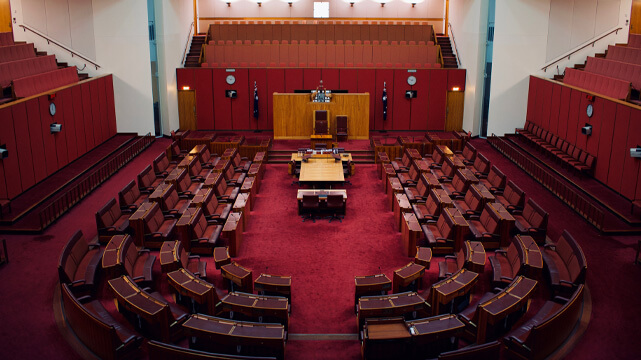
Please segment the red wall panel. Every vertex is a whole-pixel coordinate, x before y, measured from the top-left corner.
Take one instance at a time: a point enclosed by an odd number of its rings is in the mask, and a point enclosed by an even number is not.
[[[358,70],[354,69],[340,69],[340,80],[339,89],[346,90],[350,93],[358,93]]]
[[[110,136],[114,136],[117,132],[117,127],[116,118],[114,97],[113,76],[109,75],[107,78],[106,83],[107,110],[108,119],[109,127],[109,132]]]
[[[230,99],[225,96],[225,92],[227,89],[226,78],[228,74],[224,69],[213,69],[213,101],[215,105],[214,109],[215,129],[218,130],[232,130],[231,104]]]
[[[71,106],[73,110],[75,126],[76,141],[77,147],[77,153],[78,157],[85,153],[87,150],[87,145],[85,133],[85,125],[83,111],[83,100],[82,91],[80,86],[76,86],[71,89],[72,91],[72,102]]]
[[[5,145],[9,153],[8,157],[0,161],[0,198],[9,199],[13,198],[22,192],[21,178],[14,126],[14,120],[11,108],[0,109],[0,127],[3,131],[0,131],[0,144]]]
[[[43,139],[42,134],[39,102],[37,97],[36,98],[26,101],[27,113],[27,120],[29,128],[28,136],[24,138],[17,138],[19,142],[26,141],[31,148],[32,158],[32,164],[34,171],[36,184],[37,183],[47,177],[47,169]]]
[[[84,83],[79,87],[81,87],[82,97],[83,121],[85,126],[84,130],[85,134],[86,146],[87,146],[86,151],[89,151],[94,148],[96,142],[95,141],[94,124],[92,120],[93,113],[92,112],[92,103],[91,92],[89,83]]]
[[[375,108],[375,125],[374,129],[379,130],[391,130],[393,121],[395,120],[394,105],[394,70],[390,69],[376,69],[376,90],[375,99],[376,103]],[[386,85],[388,99],[387,104],[387,120],[383,121],[383,110],[382,97],[384,86],[385,83]],[[361,78],[360,73],[358,78]]]
[[[369,93],[370,97],[369,102],[370,102],[369,119],[369,129],[371,130],[376,129],[376,125],[375,121],[376,117],[377,102],[376,79],[376,70],[370,69],[358,69],[358,74],[357,93]]]
[[[608,174],[607,185],[616,191],[621,193],[621,175],[623,171],[624,161],[626,156],[629,156],[629,148],[626,148],[629,125],[631,118],[631,108],[625,105],[618,104],[616,113],[617,115],[614,130],[614,134],[611,153],[609,161],[609,170]]]
[[[536,106],[536,96],[537,86],[539,82],[539,79],[531,75],[529,79],[529,84],[528,99],[527,108],[526,121],[533,122],[534,115]]]
[[[551,105],[553,88],[554,84],[550,82],[546,81],[543,85],[541,93],[541,105],[542,107],[540,115],[541,117],[541,124],[544,129],[550,130],[550,121]]]
[[[100,122],[100,111],[99,90],[98,81],[91,81],[89,83],[91,91],[90,97],[91,103],[91,118],[90,120],[93,125],[94,139],[94,146],[97,146],[102,143],[103,139],[102,132],[102,126]]]
[[[20,172],[21,187],[21,191],[24,191],[35,184],[35,176],[33,164],[32,148],[29,143],[30,135],[26,102],[16,104],[11,107],[13,119],[13,123],[16,142],[15,143]]]
[[[432,95],[431,91],[432,83],[432,78],[435,73],[431,70],[420,69],[413,73],[406,73],[404,76],[405,80],[405,84],[404,88],[408,90],[413,90],[417,91],[417,97],[410,100],[410,123],[408,129],[415,130],[428,130],[430,120],[428,113],[432,106]],[[414,86],[407,85],[407,76],[415,76],[417,80]],[[447,82],[443,83],[443,88],[446,88]]]
[[[641,159],[637,158],[632,158],[629,153],[629,149],[641,145],[641,111],[636,109],[631,109],[631,112],[629,126],[627,133],[627,141],[624,150],[624,161],[623,172],[621,175],[621,194],[627,198],[632,200],[641,199],[641,176],[640,171],[641,163]]]
[[[557,133],[560,138],[565,139],[567,138],[567,126],[569,115],[571,97],[572,89],[564,86],[556,85],[561,88],[560,104],[559,115],[559,120],[557,126]]]
[[[285,93],[292,93],[296,90],[304,89],[303,81],[304,75],[303,69],[284,69],[285,89]],[[314,89],[317,87],[315,86],[312,88]]]
[[[267,75],[267,69],[249,69],[248,76],[249,95],[250,122],[250,126],[252,129],[271,130],[271,129],[268,125],[268,104],[271,98],[268,96]],[[259,101],[258,112],[258,118],[254,118],[254,100],[253,96],[254,92],[254,83],[256,83]]]
[[[607,182],[609,167],[609,161],[611,153],[614,129],[614,125],[616,121],[617,113],[617,104],[611,101],[606,101],[604,105],[603,113],[608,115],[602,117],[600,129],[599,128],[600,136],[599,145],[596,158],[595,171],[595,178],[606,184]]]
[[[560,107],[562,87],[556,84],[552,84],[552,94],[550,114],[550,118],[549,122],[550,126],[550,131],[558,135],[559,116],[560,112]]]
[[[448,69],[447,85],[447,89],[451,91],[455,87],[459,87],[459,91],[465,91],[466,79],[466,69]]]
[[[533,119],[534,123],[539,126],[544,127],[542,119],[543,118],[542,111],[543,113],[545,86],[545,81],[541,79],[537,79],[536,89],[536,99]]]
[[[195,71],[200,71],[200,69],[188,68],[176,68],[177,84],[177,89],[181,89],[186,86],[190,87],[191,89],[195,89]]]
[[[285,92],[285,74],[284,69],[268,69],[267,72],[268,106],[268,128],[273,130],[273,92],[281,93]]]
[[[431,75],[430,82],[428,110],[428,118],[427,129],[430,130],[444,131],[445,129],[447,102],[447,91],[448,71],[442,70],[430,70]]]
[[[45,160],[46,170],[47,175],[51,175],[58,170],[58,161],[56,153],[56,146],[54,136],[50,131],[50,126],[54,121],[57,122],[49,113],[49,102],[47,96],[39,96],[38,101],[40,112],[40,129],[42,136]],[[55,117],[59,117],[57,113]],[[62,131],[65,131],[64,126]]]
[[[319,85],[320,81],[322,78],[322,73],[321,69],[311,68],[307,68],[305,69],[301,69],[303,74],[303,78],[302,87],[298,88],[293,89],[302,89],[315,90]],[[286,78],[289,82],[290,75],[289,71],[293,69],[286,69]],[[324,83],[325,88],[327,88]]]
[[[197,129],[210,130],[215,128],[214,113],[214,105],[213,91],[214,87],[212,83],[212,69],[202,68],[195,71],[196,76],[194,82],[195,95],[196,99]]]
[[[248,69],[236,69],[235,73],[236,81],[233,85],[228,85],[228,90],[237,90],[237,98],[233,99],[230,99],[232,111],[232,129],[237,130],[246,130],[251,129],[250,124],[250,119],[249,108],[247,105],[250,97],[248,85]]]
[[[109,79],[105,77],[99,79],[98,87],[99,91],[100,113],[100,121],[102,128],[102,141],[104,142],[112,136],[110,133],[108,114],[108,109],[106,89],[106,84]]]
[[[589,118],[588,123],[592,125],[593,131],[591,136],[579,135],[586,138],[586,150],[592,155],[596,156],[601,145],[610,147],[611,137],[607,138],[603,133],[603,126],[604,118],[609,117],[615,117],[615,107],[610,104],[610,110],[614,110],[614,113],[606,112],[606,105],[613,103],[598,97],[593,104],[594,110],[592,118]]]
[[[577,139],[577,135],[576,131],[579,118],[580,103],[580,99],[583,95],[582,92],[573,89],[570,96],[570,104],[569,115],[567,123],[567,129],[566,140],[571,144],[576,144]]]
[[[323,84],[326,89],[331,90],[340,89],[340,84],[339,69],[322,69],[322,76]]]
[[[64,127],[66,127],[66,131],[64,133],[66,143],[67,155],[67,161],[71,162],[78,157],[77,139],[76,132],[76,127],[74,115],[72,92],[72,88],[68,88],[58,92],[57,97],[58,109],[62,108],[62,113],[64,120]]]
[[[395,90],[392,94],[392,100],[394,104],[394,117],[392,123],[392,129],[397,130],[405,130],[409,129],[411,115],[410,110],[411,100],[405,97],[405,91],[409,89],[409,85],[407,83],[407,71],[398,69],[393,71],[394,81],[394,88]],[[389,89],[388,91],[388,97],[390,94]],[[389,115],[388,120],[389,122]]]

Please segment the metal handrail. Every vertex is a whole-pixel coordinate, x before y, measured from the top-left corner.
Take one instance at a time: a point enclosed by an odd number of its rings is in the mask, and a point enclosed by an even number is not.
[[[579,48],[572,51],[558,58],[554,61],[548,64],[541,68],[545,73],[549,67],[559,62],[567,57],[569,61],[571,56],[572,55],[581,50],[589,46],[590,44],[593,48],[595,44],[595,43],[600,40],[612,34],[613,33],[617,33],[618,35],[618,31],[623,29],[620,26],[619,28],[612,30],[606,34],[603,35],[598,38],[591,41],[585,44]]]
[[[454,45],[454,52],[455,58],[459,67],[462,67],[462,64],[459,58],[457,46],[454,35],[453,30],[451,23],[448,22],[448,25],[451,38]]]
[[[186,57],[190,46],[190,41],[192,37],[192,31],[194,28],[194,22],[192,22],[190,26],[190,27],[186,43],[183,56],[182,64],[183,68],[186,61]]]
[[[37,31],[36,30],[24,25],[19,25],[19,27],[22,27],[24,31],[28,30],[37,35],[43,38],[47,41],[48,44],[52,43],[65,50],[69,52],[73,58],[74,55],[92,64],[96,69],[96,70],[101,67],[101,66],[94,62],[95,61],[90,60],[78,53],[72,50],[41,33]]]

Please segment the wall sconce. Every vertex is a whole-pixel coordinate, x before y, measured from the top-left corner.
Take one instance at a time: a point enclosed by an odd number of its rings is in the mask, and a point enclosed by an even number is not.
[[[385,5],[385,4],[383,1],[381,4],[381,7],[384,7]]]
[[[231,4],[230,2],[226,2],[228,8],[229,6],[230,8]]]
[[[258,6],[261,7],[262,7],[262,2],[257,2]]]
[[[350,7],[354,7],[354,2],[350,2]]]
[[[182,90],[190,90],[190,87],[188,86],[184,86],[183,85]]]
[[[292,8],[292,2],[288,2],[290,8],[291,6]]]
[[[415,7],[416,3],[411,3],[413,9]]]

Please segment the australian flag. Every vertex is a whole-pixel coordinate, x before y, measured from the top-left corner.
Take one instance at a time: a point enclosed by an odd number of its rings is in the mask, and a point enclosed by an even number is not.
[[[388,100],[386,88],[386,84],[384,81],[384,87],[382,96],[383,112],[383,120],[386,120],[387,118],[387,102]]]
[[[256,120],[259,116],[259,99],[258,95],[256,81],[254,84],[254,105],[253,115]]]

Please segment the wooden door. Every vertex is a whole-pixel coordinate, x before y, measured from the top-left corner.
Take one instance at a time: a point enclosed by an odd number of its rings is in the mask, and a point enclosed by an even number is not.
[[[180,130],[197,130],[197,114],[196,109],[195,90],[179,90],[178,93],[179,117],[179,124]]]
[[[12,26],[10,4],[10,0],[0,0],[0,32],[8,32],[12,31]]]
[[[632,3],[630,29],[630,33],[637,34],[641,34],[641,0],[633,0]]]
[[[447,101],[446,118],[445,131],[460,131],[464,129],[462,129],[464,109],[464,97],[465,93],[458,91],[447,91]]]

